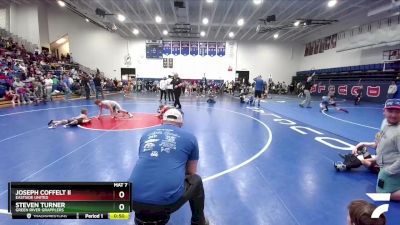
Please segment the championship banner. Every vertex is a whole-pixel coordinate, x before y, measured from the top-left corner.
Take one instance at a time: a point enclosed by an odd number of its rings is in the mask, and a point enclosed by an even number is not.
[[[168,58],[163,58],[163,68],[168,68]]]
[[[173,58],[169,58],[168,61],[168,66],[169,68],[173,68]]]
[[[318,41],[314,41],[314,45],[313,43],[314,47],[313,55],[314,54],[318,54],[319,50],[319,45]]]
[[[181,41],[181,55],[184,55],[185,56],[189,55],[189,41]]]
[[[166,55],[170,55],[171,53],[171,41],[164,41],[163,44],[163,54]]]
[[[325,45],[324,48],[325,46],[324,50],[329,50],[330,48],[331,36],[329,36],[325,38]]]
[[[218,42],[217,45],[217,55],[221,57],[224,56],[225,56],[226,48],[226,43],[224,42]]]
[[[180,54],[181,47],[180,46],[180,41],[172,41],[171,47],[172,51],[172,54],[176,56]]]
[[[207,42],[199,42],[199,55],[202,56],[206,56],[208,54],[207,51]]]
[[[216,55],[217,45],[216,47],[216,42],[208,42],[208,55],[212,57]]]
[[[190,44],[190,55],[195,56],[197,56],[199,53],[199,42],[197,41],[191,41]]]
[[[335,35],[332,35],[331,39],[331,43],[330,47],[332,48],[336,48],[337,42],[337,34],[333,34]]]

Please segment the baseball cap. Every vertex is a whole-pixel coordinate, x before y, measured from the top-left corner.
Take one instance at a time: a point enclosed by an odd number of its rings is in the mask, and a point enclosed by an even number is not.
[[[400,99],[388,99],[385,104],[385,107],[383,108],[388,109],[399,109],[400,111]]]
[[[181,112],[177,109],[170,109],[166,111],[163,116],[163,120],[166,121],[181,123],[183,122],[183,116]]]

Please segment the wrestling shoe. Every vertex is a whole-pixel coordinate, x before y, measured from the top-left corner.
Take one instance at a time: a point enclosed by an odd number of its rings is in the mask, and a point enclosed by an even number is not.
[[[339,161],[337,162],[335,162],[334,165],[335,169],[339,172],[348,170],[347,169],[347,168],[345,164],[342,163],[344,162]]]
[[[48,122],[48,126],[52,125],[53,124],[53,120],[51,120]]]

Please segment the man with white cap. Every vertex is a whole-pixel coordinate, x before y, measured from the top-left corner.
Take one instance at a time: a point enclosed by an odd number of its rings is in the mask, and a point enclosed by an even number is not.
[[[139,156],[130,178],[133,184],[132,204],[132,208],[135,212],[135,223],[139,225],[151,224],[164,225],[168,223],[171,214],[179,209],[188,201],[192,212],[191,225],[207,225],[208,223],[204,215],[204,191],[201,177],[196,174],[199,155],[199,150],[197,140],[193,135],[181,129],[183,122],[183,114],[177,109],[169,109],[164,113],[162,126],[154,128],[143,134],[142,138],[140,139]]]

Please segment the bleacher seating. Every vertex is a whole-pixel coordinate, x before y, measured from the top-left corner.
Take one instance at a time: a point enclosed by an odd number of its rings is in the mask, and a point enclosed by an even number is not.
[[[338,74],[358,73],[383,72],[384,67],[384,63],[379,63],[377,64],[370,64],[364,65],[350,66],[342,67],[330,68],[313,70],[303,71],[299,71],[295,74],[298,76],[305,76],[313,74],[315,72],[316,75]],[[399,71],[400,73],[400,63],[386,63],[385,67],[385,71],[391,72],[395,71]]]

